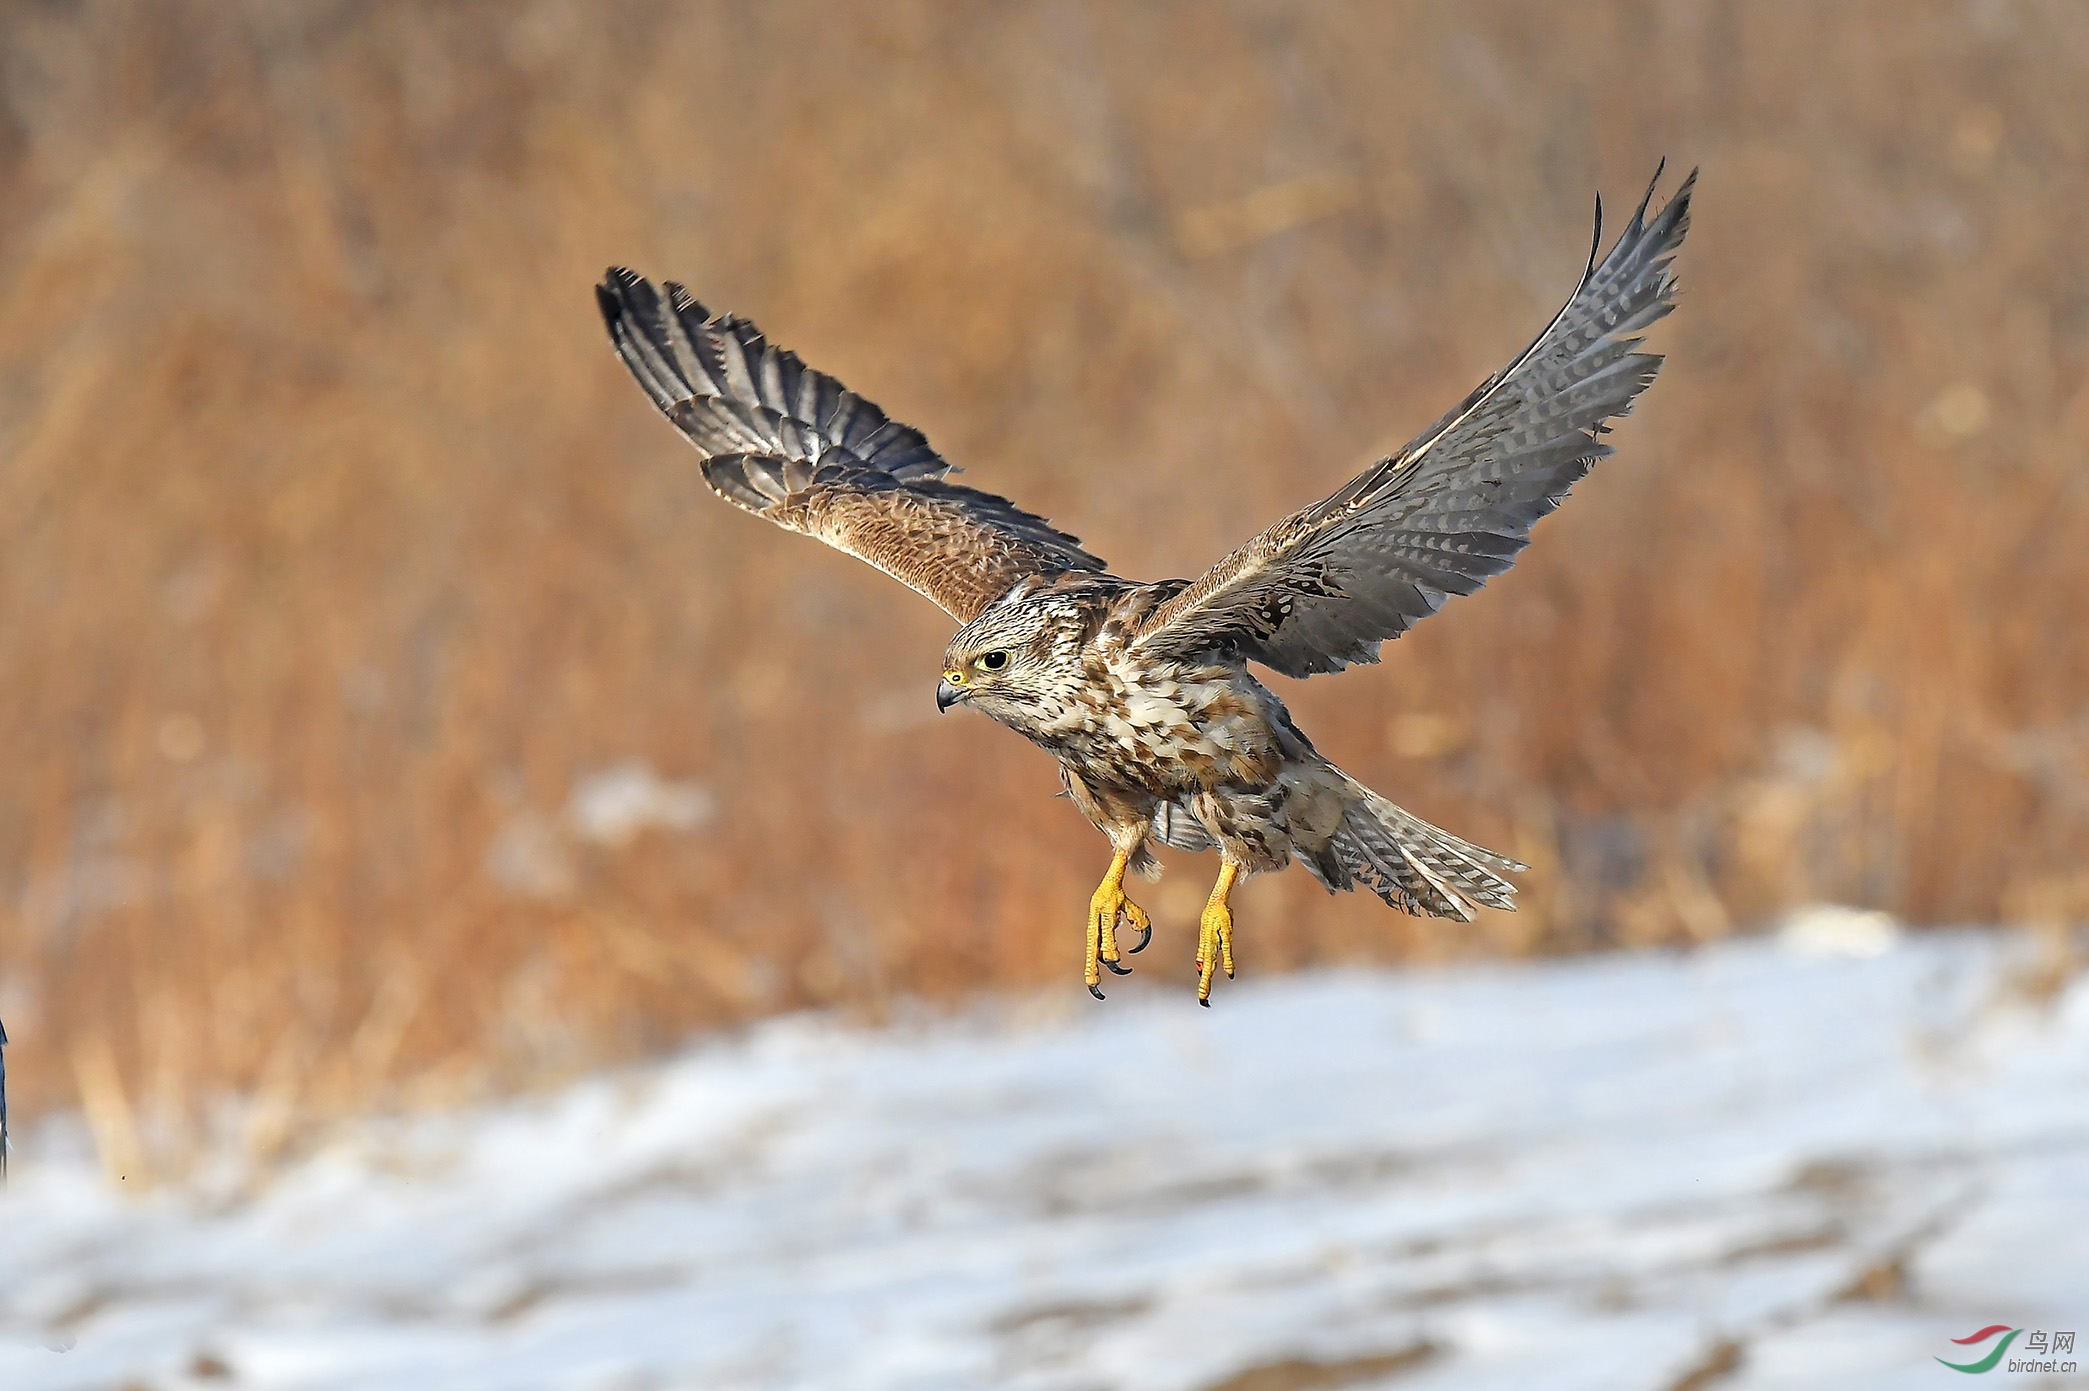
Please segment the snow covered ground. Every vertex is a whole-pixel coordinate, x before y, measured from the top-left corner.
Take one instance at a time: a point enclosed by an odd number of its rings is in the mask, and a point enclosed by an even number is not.
[[[2089,1366],[2089,980],[2039,1008],[2003,985],[2017,943],[1978,934],[1869,938],[1828,932],[1824,955],[1760,940],[1695,953],[1240,982],[1202,1012],[1183,993],[1120,986],[1106,1005],[1014,1002],[950,1020],[872,1032],[802,1017],[534,1102],[413,1121],[373,1122],[237,1203],[169,1192],[127,1201],[57,1142],[26,1145],[0,1205],[0,1387],[561,1388],[1330,1388],[1899,1388],[1961,1384],[1933,1358],[1970,1359],[1947,1341],[1991,1324],[2080,1335]],[[1996,1370],[2008,1385],[2089,1385],[2089,1377]]]

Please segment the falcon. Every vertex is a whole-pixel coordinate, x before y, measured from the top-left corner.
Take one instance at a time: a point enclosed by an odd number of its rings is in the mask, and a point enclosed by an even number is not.
[[[1158,876],[1152,845],[1218,853],[1221,867],[1199,921],[1197,1000],[1208,1007],[1215,972],[1235,973],[1231,892],[1241,877],[1299,864],[1332,893],[1362,886],[1407,913],[1472,921],[1477,906],[1512,910],[1519,862],[1430,825],[1363,785],[1319,752],[1250,664],[1299,678],[1378,660],[1380,645],[1510,567],[1534,527],[1611,448],[1600,437],[1652,381],[1661,362],[1636,336],[1673,308],[1672,260],[1686,231],[1695,172],[1649,217],[1660,170],[1622,235],[1601,260],[1602,204],[1583,277],[1566,304],[1529,346],[1414,440],[1319,501],[1280,519],[1196,578],[1141,582],[1115,576],[1075,538],[997,495],[961,485],[922,434],[770,342],[746,319],[711,312],[674,281],[660,289],[628,269],[611,268],[596,293],[615,351],[652,400],[698,452],[708,486],[734,505],[866,561],[934,602],[962,625],[945,650],[937,708],[971,707],[1026,737],[1057,759],[1066,793],[1113,848],[1085,921],[1085,984],[1099,1000],[1102,970],[1128,975],[1124,958],[1150,943],[1152,919],[1124,890],[1127,872]]]

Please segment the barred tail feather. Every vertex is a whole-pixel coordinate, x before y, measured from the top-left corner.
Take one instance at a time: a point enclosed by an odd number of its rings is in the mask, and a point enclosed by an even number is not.
[[[1515,886],[1505,875],[1524,871],[1528,867],[1510,858],[1461,839],[1411,814],[1351,779],[1355,796],[1329,846],[1348,876],[1362,882],[1387,903],[1415,915],[1474,920],[1474,904],[1513,911]]]

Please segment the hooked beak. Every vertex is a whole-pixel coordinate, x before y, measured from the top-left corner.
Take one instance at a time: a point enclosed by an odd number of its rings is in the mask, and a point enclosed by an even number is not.
[[[947,677],[939,682],[936,695],[936,702],[939,713],[945,712],[955,703],[964,698],[965,692],[950,682]]]

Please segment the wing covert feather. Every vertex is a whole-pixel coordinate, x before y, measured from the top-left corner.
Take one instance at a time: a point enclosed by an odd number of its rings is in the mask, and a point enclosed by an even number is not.
[[[1599,263],[1601,200],[1588,269],[1567,304],[1529,347],[1401,451],[1379,462],[1324,500],[1278,521],[1152,612],[1133,641],[1141,650],[1182,655],[1228,650],[1294,677],[1377,660],[1379,646],[1437,610],[1448,595],[1470,593],[1512,565],[1536,521],[1556,508],[1574,483],[1611,450],[1599,437],[1653,379],[1662,359],[1639,351],[1637,333],[1671,311],[1675,287],[1669,266],[1686,232],[1695,170],[1650,222],[1653,184],[1610,254]]]
[[[713,315],[680,285],[668,281],[664,298],[649,281],[628,270],[612,267],[596,292],[616,352],[651,399],[702,456],[702,474],[714,491],[741,508],[857,557],[921,593],[963,623],[971,620],[1023,578],[1105,568],[1076,539],[996,495],[946,481],[953,470],[914,428],[888,418],[879,408],[765,339],[753,324],[729,315]]]

